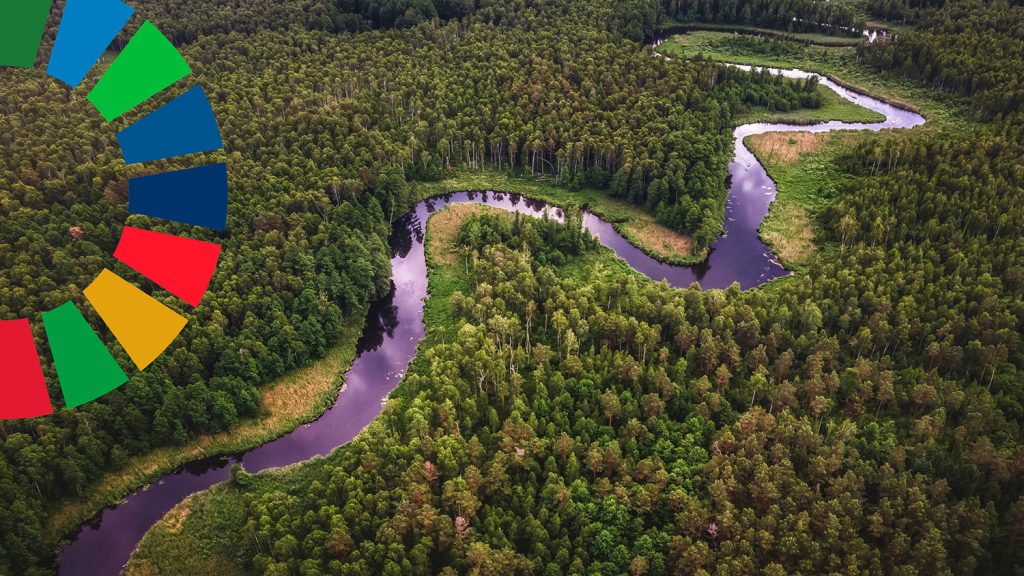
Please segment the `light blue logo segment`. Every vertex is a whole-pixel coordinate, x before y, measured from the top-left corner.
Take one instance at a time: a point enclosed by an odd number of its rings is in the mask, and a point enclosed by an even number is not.
[[[61,22],[54,48],[47,69],[49,75],[73,87],[77,87],[99,59],[119,32],[132,16],[135,10],[118,0],[68,0]]]

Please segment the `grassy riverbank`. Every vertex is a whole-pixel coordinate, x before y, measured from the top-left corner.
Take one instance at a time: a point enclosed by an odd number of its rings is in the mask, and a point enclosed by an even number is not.
[[[819,233],[816,216],[831,200],[845,176],[836,168],[836,158],[855,144],[874,135],[868,132],[841,131],[817,134],[807,132],[769,133],[749,137],[744,141],[776,184],[777,196],[760,228],[760,235],[787,268],[798,270],[812,258],[819,248],[813,239]]]
[[[605,191],[587,188],[574,191],[557,186],[550,179],[529,177],[517,178],[495,171],[461,171],[448,178],[438,182],[414,184],[417,197],[421,199],[456,191],[477,190],[494,190],[519,194],[561,206],[571,202],[583,206],[596,215],[613,224],[616,230],[632,244],[661,261],[683,265],[690,265],[703,261],[706,257],[705,251],[694,254],[692,239],[658,223],[652,214],[637,206],[611,196]]]
[[[850,47],[827,47],[807,46],[793,42],[761,42],[759,46],[742,39],[747,37],[732,33],[708,31],[700,31],[675,36],[658,47],[659,51],[674,57],[693,57],[700,55],[731,63],[782,68],[797,68],[825,75],[850,88],[919,112],[927,118],[929,128],[962,127],[968,125],[965,102],[958,97],[932,90],[891,75],[882,75],[857,60],[855,49]]]
[[[362,332],[365,312],[358,312],[347,322],[336,343],[321,360],[282,377],[260,388],[262,413],[257,419],[245,421],[231,431],[198,437],[181,446],[163,447],[133,458],[120,470],[107,475],[79,498],[64,502],[48,519],[45,546],[56,547],[60,538],[72,535],[79,525],[107,506],[118,502],[130,493],[188,462],[212,456],[242,452],[284,435],[301,425],[316,419],[333,404],[343,383],[343,374],[356,356],[356,344]]]
[[[465,269],[465,263],[455,246],[458,231],[464,222],[474,215],[489,212],[500,214],[511,218],[512,214],[498,209],[482,205],[458,204],[447,207],[432,216],[428,222],[425,254],[428,272],[428,290],[430,297],[424,309],[424,323],[427,335],[419,349],[424,349],[436,341],[442,342],[456,338],[456,327],[451,308],[451,297],[457,290],[471,295],[472,288],[468,274]]]

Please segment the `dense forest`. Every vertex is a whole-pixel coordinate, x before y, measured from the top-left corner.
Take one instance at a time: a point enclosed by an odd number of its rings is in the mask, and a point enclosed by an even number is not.
[[[754,24],[791,32],[805,32],[818,31],[841,35],[859,35],[864,26],[864,20],[856,3],[842,1],[820,2],[812,0],[661,0],[660,8],[666,16],[685,22],[719,22],[737,24]]]
[[[262,29],[287,30],[293,27],[331,32],[357,32],[375,29],[404,28],[435,19],[457,19],[475,12],[476,4],[473,0],[238,0],[229,3],[205,1],[166,0],[146,5],[146,15],[160,24],[161,28],[175,43],[182,44],[192,42],[201,36],[228,32],[251,33]]]
[[[287,30],[293,27],[330,32],[356,32],[374,29],[406,28],[431,20],[456,20],[471,15],[478,21],[503,26],[534,26],[540,23],[535,17],[542,14],[545,28],[550,18],[566,15],[584,19],[587,23],[638,41],[652,38],[660,20],[667,18],[690,22],[721,22],[767,26],[793,32],[812,31],[858,35],[864,21],[852,2],[816,2],[812,0],[648,0],[590,1],[567,4],[559,0],[515,0],[503,2],[492,0],[235,0],[229,3],[181,0],[163,0],[147,7],[147,12],[176,43],[192,42],[201,36],[229,32],[251,33],[262,29]]]
[[[870,13],[878,17],[903,24],[918,22],[923,20],[945,4],[945,0],[867,0],[866,6]]]
[[[335,203],[284,184],[267,193],[274,180],[252,162],[232,161],[232,207],[227,234],[204,237],[227,246],[209,296],[191,318],[183,336],[152,369],[134,376],[129,384],[99,402],[37,420],[1,423],[3,457],[0,461],[0,573],[23,574],[52,555],[41,530],[49,510],[63,497],[78,497],[104,472],[122,467],[129,457],[169,443],[183,443],[196,434],[227,430],[260,410],[257,385],[322,356],[345,322],[364,313],[368,301],[387,293],[390,287],[386,241],[389,230],[379,203],[369,194]],[[0,262],[0,319],[32,318],[39,342],[44,343],[39,314],[72,298],[97,328],[104,326],[80,293],[104,266],[115,267],[111,255],[127,216],[127,174],[111,129],[81,99],[40,74],[3,70],[0,91],[3,161],[0,165]],[[165,232],[183,232],[175,225],[132,217],[130,223]],[[56,382],[50,363],[44,361],[49,382]],[[119,348],[111,351],[127,366],[125,353]],[[170,305],[180,307],[171,297],[159,296]],[[128,277],[136,278],[128,269],[116,268]]]
[[[972,99],[975,111],[984,118],[998,120],[1005,116],[1019,114],[1024,100],[1024,6],[1000,0],[985,2],[978,0],[966,0],[948,4],[928,20],[929,27],[900,37],[900,43],[861,49],[867,61],[881,70],[917,79],[941,90],[956,92]]]
[[[254,144],[243,152],[270,165],[295,161],[295,177],[309,188],[326,190],[333,199],[346,198],[374,181],[358,169],[369,161],[397,163],[408,179],[434,179],[454,166],[549,177],[568,186],[594,186],[649,209],[664,223],[695,238],[702,248],[720,233],[732,118],[743,106],[756,105],[780,111],[821,104],[813,85],[782,80],[769,74],[751,75],[703,61],[680,66],[655,59],[631,42],[611,39],[607,32],[571,26],[538,29],[508,28],[475,22],[342,37],[317,33],[260,33],[254,41],[233,36],[207,36],[192,46],[212,60],[211,79],[251,114],[230,115],[224,130]],[[308,133],[288,141],[288,152],[256,144],[270,132],[293,132],[297,126]],[[389,222],[409,203],[399,195],[378,196]],[[330,177],[316,179],[305,168],[307,162],[331,168]],[[269,89],[268,107],[246,100]],[[267,85],[270,77],[291,79],[287,84]],[[365,59],[367,53],[381,54],[380,58]]]
[[[841,168],[853,177],[821,217],[826,248],[797,277],[762,291],[675,290],[624,271],[570,225],[484,215],[466,221],[455,240],[468,258],[450,302],[454,336],[425,348],[376,426],[313,472],[268,482],[237,472],[231,488],[245,495],[245,519],[233,534],[243,567],[265,574],[818,574],[1020,574],[1024,561],[1024,448],[1020,445],[1024,412],[1024,217],[1021,7],[1000,1],[879,2],[867,5],[878,14],[918,24],[892,42],[859,49],[858,56],[879,70],[970,98],[981,124],[963,133],[890,134],[871,139],[844,157]],[[451,170],[495,170],[549,178],[566,187],[594,186],[645,208],[704,247],[720,234],[733,119],[752,105],[782,111],[819,105],[813,86],[697,61],[665,61],[639,45],[663,18],[750,23],[798,32],[860,26],[854,4],[793,1],[711,2],[320,0],[159,1],[140,7],[180,46],[209,94],[222,124],[233,189],[228,232],[204,237],[227,245],[209,297],[163,360],[102,401],[36,421],[0,424],[0,574],[48,574],[52,553],[43,527],[59,498],[80,494],[131,456],[233,426],[259,412],[259,385],[322,356],[340,329],[389,289],[389,225],[416,201],[410,181],[438,179]],[[126,174],[113,134],[83,100],[35,72],[2,70],[0,74],[0,262],[0,319],[32,317],[79,294],[104,264],[126,219]],[[174,233],[175,226],[132,218],[131,222]]]
[[[182,338],[154,366],[99,402],[35,421],[0,423],[0,573],[47,572],[55,534],[46,532],[46,519],[63,497],[82,496],[102,475],[159,446],[182,444],[199,434],[228,430],[261,411],[259,385],[323,356],[345,323],[358,322],[368,303],[389,291],[389,225],[413,203],[410,179],[436,179],[452,169],[487,169],[546,176],[567,186],[596,185],[657,212],[661,219],[706,245],[720,233],[732,119],[751,104],[783,110],[819,104],[811,86],[738,72],[707,62],[666,62],[609,28],[580,25],[583,14],[616,14],[613,3],[527,2],[477,6],[468,18],[459,4],[424,4],[424,23],[389,21],[393,3],[332,5],[250,0],[229,8],[220,3],[159,1],[144,7],[181,47],[211,99],[221,123],[231,175],[232,205],[226,234],[197,233],[227,247],[209,296],[191,318]],[[82,98],[35,71],[0,70],[0,143],[4,152],[0,173],[0,260],[0,318],[31,318],[71,298],[81,305],[96,328],[102,326],[79,292],[106,265],[124,222],[171,233],[185,232],[175,225],[126,215],[127,174],[113,136],[119,126],[105,126]],[[39,59],[44,62],[55,28],[52,20]],[[338,25],[342,12],[362,18],[353,25]],[[175,300],[155,291],[170,306]]]
[[[1016,530],[1024,516],[1020,482],[1020,343],[996,317],[1016,328],[1019,296],[989,284],[985,326],[960,323],[981,296],[942,285],[945,303],[917,299],[922,286],[908,277],[971,279],[976,272],[922,264],[913,230],[925,229],[932,214],[913,215],[886,242],[894,254],[877,266],[883,246],[868,227],[835,240],[849,256],[776,293],[679,291],[644,280],[601,259],[576,275],[533,258],[530,238],[546,232],[565,256],[594,249],[563,231],[553,233],[498,216],[475,217],[462,226],[457,243],[474,256],[465,291],[449,297],[458,338],[426,349],[377,424],[313,473],[257,483],[237,470],[233,487],[246,495],[246,520],[237,539],[250,569],[266,574],[631,574],[856,573],[947,574],[1012,573],[1021,560]],[[872,219],[897,201],[912,204],[923,187],[892,188],[906,176],[886,166],[884,178],[856,189],[873,194],[838,206],[834,217],[864,211]],[[932,325],[908,322],[889,329],[885,319],[890,309],[907,318],[926,318],[932,310],[950,310]],[[932,243],[947,244],[959,226],[931,230]],[[859,166],[874,167],[871,151],[859,150],[850,159]],[[989,255],[978,241],[964,250],[981,261]],[[980,150],[971,164],[988,165],[988,150]]]
[[[1024,569],[1024,429],[1024,197],[1019,7],[970,0],[950,3],[891,43],[861,49],[861,56],[885,73],[903,75],[971,99],[980,123],[955,133],[928,130],[871,137],[843,157],[840,168],[850,176],[821,216],[823,250],[795,278],[751,292],[678,290],[642,279],[566,229],[489,214],[468,219],[455,237],[455,252],[467,255],[468,267],[433,267],[431,305],[450,305],[456,338],[431,340],[375,426],[321,464],[282,475],[254,478],[238,469],[229,489],[241,495],[245,512],[231,536],[239,566],[261,574],[964,574],[1021,574]]]

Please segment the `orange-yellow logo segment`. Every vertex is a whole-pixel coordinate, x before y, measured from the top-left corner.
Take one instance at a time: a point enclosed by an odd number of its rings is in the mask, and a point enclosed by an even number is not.
[[[186,319],[106,268],[83,293],[96,310],[137,367],[142,371],[157,358],[175,339],[187,323]]]

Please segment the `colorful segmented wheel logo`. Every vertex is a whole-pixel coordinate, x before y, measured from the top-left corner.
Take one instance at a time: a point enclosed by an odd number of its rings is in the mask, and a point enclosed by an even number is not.
[[[192,70],[169,40],[148,21],[144,22],[86,97],[110,123],[190,74]],[[172,343],[188,320],[106,268],[82,293],[138,368],[143,371]],[[41,315],[66,407],[73,408],[97,399],[124,384],[129,379],[73,302],[69,302]],[[223,145],[219,128],[205,91],[197,85],[117,134],[126,164],[137,164],[221,149]],[[114,257],[193,307],[198,306],[209,286],[222,250],[219,245],[125,226]],[[130,179],[128,212],[219,230],[226,228],[228,189],[226,166],[222,163]],[[120,0],[67,0],[46,73],[76,89],[135,12]],[[0,321],[0,420],[42,416],[53,412],[29,320]],[[13,0],[0,9],[0,65],[33,68],[53,0]]]

